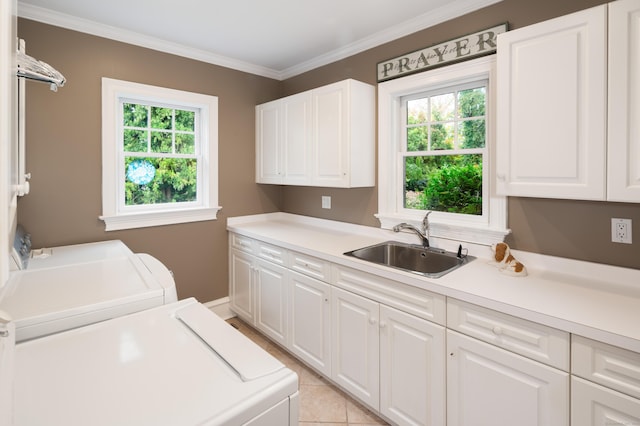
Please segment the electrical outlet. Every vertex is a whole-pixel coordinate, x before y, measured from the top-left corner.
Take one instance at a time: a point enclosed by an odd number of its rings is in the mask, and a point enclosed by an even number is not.
[[[331,197],[329,196],[322,196],[321,198],[322,208],[325,209],[331,209]]]
[[[630,244],[632,244],[632,219],[611,218],[612,230],[612,242]]]

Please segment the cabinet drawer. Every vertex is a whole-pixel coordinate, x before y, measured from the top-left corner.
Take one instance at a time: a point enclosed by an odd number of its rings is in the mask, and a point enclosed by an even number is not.
[[[640,399],[640,354],[578,336],[572,335],[572,374]]]
[[[330,282],[331,276],[331,264],[323,260],[297,252],[289,252],[289,268],[303,274],[325,282]]]
[[[504,314],[472,304],[449,298],[447,305],[447,327],[476,338],[565,371],[569,371],[569,334],[563,331]]]
[[[231,233],[229,237],[230,241],[230,246],[241,251],[248,253],[255,253],[255,240],[245,236],[233,233]]]
[[[271,245],[260,241],[256,241],[256,252],[257,256],[261,258],[282,266],[286,265],[287,250],[281,247]]]
[[[406,285],[400,282],[387,279],[343,266],[333,265],[332,274],[332,283],[336,286],[376,301],[396,308],[402,311],[439,324],[444,326],[446,318],[446,304],[444,296]]]

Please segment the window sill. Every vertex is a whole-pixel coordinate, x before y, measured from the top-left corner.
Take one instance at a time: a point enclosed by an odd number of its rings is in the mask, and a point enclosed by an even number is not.
[[[105,222],[105,230],[110,231],[148,227],[168,225],[183,223],[212,220],[217,220],[217,213],[222,207],[216,207],[212,208],[201,208],[197,209],[155,212],[148,212],[110,216],[100,216],[99,218]]]
[[[429,227],[429,235],[433,237],[488,246],[504,241],[504,238],[512,231],[509,229],[500,229],[490,228],[487,224],[473,223],[455,223],[430,220]],[[412,224],[418,228],[422,225],[421,220],[397,215],[387,215],[378,213],[374,216],[380,221],[382,229],[391,229],[399,223],[404,222]]]

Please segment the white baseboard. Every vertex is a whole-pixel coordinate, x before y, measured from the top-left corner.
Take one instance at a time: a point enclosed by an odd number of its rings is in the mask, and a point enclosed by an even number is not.
[[[219,299],[204,303],[204,305],[215,313],[220,317],[225,320],[232,318],[236,316],[234,312],[230,308],[229,297],[225,297]]]

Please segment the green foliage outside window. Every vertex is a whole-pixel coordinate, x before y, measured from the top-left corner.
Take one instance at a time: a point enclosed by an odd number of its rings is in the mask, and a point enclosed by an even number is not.
[[[140,205],[164,203],[192,202],[197,200],[197,160],[195,156],[196,149],[195,112],[184,110],[140,104],[124,103],[123,108],[123,144],[125,172],[125,205]],[[126,176],[132,161],[145,161],[155,172],[151,181],[142,183],[133,181]]]
[[[436,169],[429,175],[427,184],[419,198],[420,204],[425,210],[431,210],[476,215],[482,215],[482,160],[480,155],[473,159],[458,158]]]
[[[146,184],[137,184],[127,179],[125,182],[125,199],[126,205],[139,205],[163,203],[189,202],[196,200],[196,159],[160,158],[144,158],[144,160],[149,161],[156,170],[155,175],[152,181]],[[125,157],[125,170],[133,160],[141,158],[139,157]]]
[[[465,154],[459,152],[467,149],[484,148],[486,136],[485,121],[485,88],[474,88],[408,101],[407,130],[407,152],[417,152],[415,156],[405,156],[405,208],[477,215],[482,215],[482,154]],[[456,150],[456,155],[420,155],[419,152],[439,151]]]

